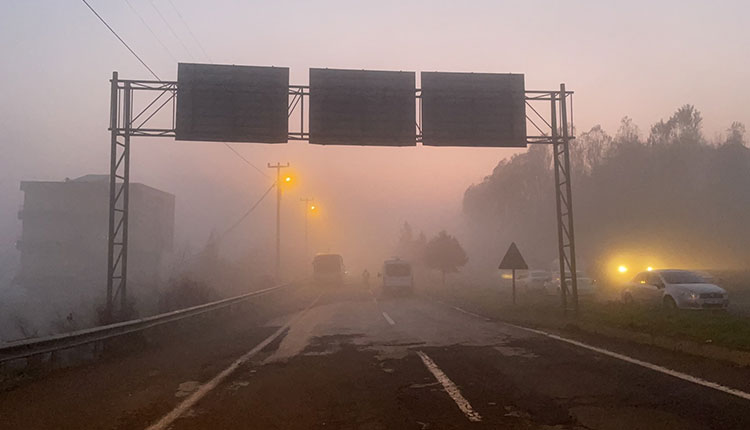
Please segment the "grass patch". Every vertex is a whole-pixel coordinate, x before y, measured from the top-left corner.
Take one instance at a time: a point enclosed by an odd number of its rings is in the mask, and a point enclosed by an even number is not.
[[[442,300],[481,314],[515,323],[539,327],[564,328],[571,325],[576,325],[582,328],[601,326],[672,338],[716,345],[738,350],[750,351],[750,318],[721,311],[686,311],[666,312],[660,307],[629,305],[614,301],[600,302],[593,300],[581,300],[579,318],[563,315],[558,298],[549,296],[519,296],[516,305],[512,305],[511,296],[506,292],[488,288],[452,286],[429,291],[431,294]]]

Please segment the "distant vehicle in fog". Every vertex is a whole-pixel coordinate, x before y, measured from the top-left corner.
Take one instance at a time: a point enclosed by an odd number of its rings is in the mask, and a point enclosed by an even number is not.
[[[319,254],[314,257],[312,264],[313,266],[313,278],[316,284],[323,285],[331,285],[338,286],[343,285],[344,282],[345,270],[342,256],[338,254]]]
[[[727,309],[729,298],[727,291],[708,281],[697,273],[685,270],[653,270],[639,273],[626,285],[621,294],[622,300],[627,303],[635,302],[660,304],[669,309]]]
[[[596,281],[583,272],[576,272],[577,284],[577,292],[579,296],[592,296],[597,292]],[[545,283],[545,291],[550,295],[560,295],[560,279],[559,275]],[[566,280],[568,294],[571,294],[572,290],[572,285],[570,280]]]
[[[549,272],[541,270],[531,270],[527,271],[524,271],[517,274],[517,285],[520,290],[526,292],[544,292],[546,283],[551,281],[552,277]]]
[[[413,292],[414,286],[414,281],[411,263],[397,258],[384,261],[382,273],[378,275],[382,277],[382,287],[385,293],[409,293]]]

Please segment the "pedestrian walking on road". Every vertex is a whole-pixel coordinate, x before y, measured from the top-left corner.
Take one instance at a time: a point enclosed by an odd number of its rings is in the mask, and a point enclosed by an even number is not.
[[[362,279],[363,283],[366,288],[369,288],[369,282],[370,274],[368,270],[366,269],[365,268],[362,274]]]

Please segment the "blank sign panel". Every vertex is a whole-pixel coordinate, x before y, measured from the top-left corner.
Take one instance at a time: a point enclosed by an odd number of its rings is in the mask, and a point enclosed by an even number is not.
[[[286,143],[288,139],[288,114],[289,68],[179,63],[178,68],[178,80],[176,118],[176,140],[196,140],[207,141],[274,143]]]
[[[433,146],[501,147],[526,147],[525,91],[523,74],[457,73],[431,72],[421,72],[422,120],[423,144]]]
[[[313,144],[332,145],[412,146],[416,145],[416,123],[415,72],[352,70],[328,69],[310,69],[309,126],[309,142]]]

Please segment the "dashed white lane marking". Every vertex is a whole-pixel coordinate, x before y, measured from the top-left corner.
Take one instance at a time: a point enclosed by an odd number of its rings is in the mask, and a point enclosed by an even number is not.
[[[750,393],[729,387],[697,377],[638,359],[629,356],[574,340],[543,331],[500,321],[500,323],[522,330],[540,335],[573,345],[633,364],[664,374],[692,383],[742,398],[746,400],[750,400]],[[457,310],[487,320],[487,318],[470,312],[454,306],[450,306]]]
[[[480,422],[482,419],[479,413],[474,410],[468,401],[461,393],[459,389],[435,363],[428,355],[421,351],[417,351],[417,353],[425,365],[453,400],[468,419],[469,421],[476,422]]]
[[[382,314],[383,316],[390,325],[396,325],[395,321],[385,312],[383,310]]]
[[[449,305],[451,307],[456,310],[474,317],[485,320],[486,321],[492,321],[492,319],[483,316],[469,311],[463,309],[455,306]]]
[[[369,293],[372,297],[373,302],[377,305],[378,305],[378,301],[375,295],[372,291],[372,290],[368,288],[368,291]]]
[[[174,421],[189,410],[207,394],[242,365],[285,332],[292,324],[298,320],[311,308],[315,305],[322,296],[322,293],[301,312],[260,343],[232,363],[232,364],[209,381],[201,386],[174,409],[158,421],[147,428],[147,430],[163,430],[169,428]]]

